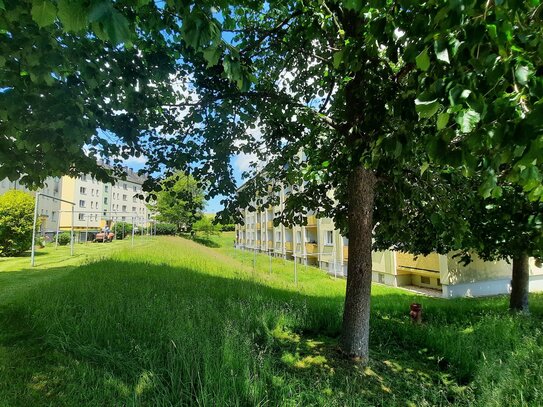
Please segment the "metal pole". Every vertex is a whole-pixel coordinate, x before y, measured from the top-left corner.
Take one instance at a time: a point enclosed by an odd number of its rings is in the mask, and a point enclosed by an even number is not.
[[[132,248],[134,245],[134,217],[132,217]]]
[[[71,214],[71,245],[70,252],[72,257],[74,253],[74,242],[75,238],[74,231],[74,226],[75,218],[74,205],[72,205]]]
[[[86,218],[86,223],[85,238],[85,244],[89,243],[88,242],[88,215]]]
[[[297,272],[297,266],[296,255],[297,254],[293,253],[294,257],[294,279],[296,287],[298,285]]]
[[[33,227],[32,237],[31,256],[31,266],[34,267],[35,263],[35,248],[36,230],[37,224],[38,206],[40,193],[36,193],[35,206],[34,210]]]
[[[272,272],[272,260],[271,249],[268,251],[269,255],[269,273],[271,276]]]
[[[55,248],[58,248],[58,239],[60,230],[59,229],[58,224],[57,227],[55,241]],[[59,221],[60,223],[60,220]]]
[[[253,251],[253,271],[255,271],[256,263],[256,248],[254,248]]]

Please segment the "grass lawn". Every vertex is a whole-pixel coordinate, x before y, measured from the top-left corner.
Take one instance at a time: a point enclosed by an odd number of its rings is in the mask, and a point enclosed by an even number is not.
[[[47,248],[36,257],[37,267],[30,270],[28,257],[0,260],[0,406],[72,406],[139,405],[266,406],[465,405],[496,406],[543,405],[543,339],[541,332],[543,317],[543,296],[531,296],[532,316],[509,316],[506,298],[446,300],[421,297],[405,291],[379,285],[373,287],[373,310],[371,328],[371,363],[362,369],[337,352],[345,283],[311,267],[298,267],[298,285],[294,284],[293,263],[274,258],[271,265],[267,256],[233,250],[233,234],[226,234],[206,246],[177,237],[138,239],[133,249],[130,241],[76,246],[77,258],[67,258],[69,248]],[[423,303],[425,322],[419,326],[410,324],[408,314],[409,304],[414,301]]]

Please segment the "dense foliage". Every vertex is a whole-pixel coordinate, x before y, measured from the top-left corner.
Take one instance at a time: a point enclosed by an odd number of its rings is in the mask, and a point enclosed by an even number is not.
[[[157,220],[176,225],[178,232],[191,230],[193,223],[202,217],[202,212],[205,206],[204,192],[197,181],[190,175],[179,172],[167,178],[160,184],[161,190],[156,193],[156,199],[152,206],[152,210],[157,212]]]
[[[176,234],[178,230],[177,225],[169,223],[157,223],[155,229],[156,234],[159,235],[174,235]]]
[[[204,237],[209,238],[214,235],[219,235],[221,230],[221,226],[214,223],[212,217],[208,216],[203,216],[202,218],[195,222],[193,226],[193,230],[198,233],[203,235]]]
[[[66,245],[70,243],[71,241],[70,233],[68,232],[63,232],[58,235],[58,244],[61,245]]]
[[[121,240],[125,238],[127,236],[131,236],[133,227],[132,223],[124,222],[120,221],[122,222],[115,222],[110,229],[115,235],[115,238]]]
[[[34,199],[30,194],[16,190],[10,190],[0,196],[0,256],[12,256],[20,254],[30,248],[32,243],[32,236],[34,209]]]

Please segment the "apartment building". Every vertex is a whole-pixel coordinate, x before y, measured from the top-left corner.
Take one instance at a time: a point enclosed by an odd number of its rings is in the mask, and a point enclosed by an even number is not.
[[[49,197],[61,198],[62,194],[62,183],[60,178],[56,177],[51,177],[46,180],[44,188],[39,189],[36,191],[29,190],[26,186],[22,185],[17,181],[12,182],[7,179],[0,180],[0,195],[10,190],[20,190],[31,194],[34,196],[38,193],[44,194],[39,199],[38,215],[41,221],[40,228],[40,232],[43,234],[54,234],[59,227],[60,213],[60,201],[51,198]]]
[[[143,194],[142,185],[146,178],[138,176],[132,169],[126,168],[128,176],[124,179],[118,179],[114,184],[101,182],[88,175],[83,174],[76,178],[62,177],[63,191],[62,198],[75,204],[73,225],[78,234],[79,239],[87,239],[107,225],[111,227],[115,222],[127,222],[132,223],[138,228],[144,228],[148,226],[152,216],[144,200],[140,199],[138,195]],[[61,202],[61,211],[60,230],[70,230],[72,223],[71,203]]]
[[[305,226],[299,225],[288,228],[274,221],[281,211],[291,188],[287,187],[280,190],[279,205],[251,212],[247,209],[243,210],[244,223],[236,225],[236,247],[266,253],[272,256],[279,257],[318,267],[331,274],[346,276],[349,253],[348,239],[339,232],[331,218],[318,218],[313,214],[307,214]],[[485,262],[476,257],[468,266],[461,265],[451,254],[445,255],[433,254],[415,257],[408,253],[387,250],[373,253],[372,280],[376,282],[396,287],[415,286],[436,290],[445,298],[507,294],[511,289],[511,265],[504,261]],[[543,291],[543,266],[530,258],[530,291]]]
[[[38,205],[38,213],[41,219],[41,235],[52,236],[58,231],[69,231],[73,227],[76,232],[76,239],[81,241],[90,239],[106,225],[110,226],[114,223],[122,221],[132,223],[138,228],[146,228],[150,223],[152,216],[144,200],[140,199],[138,195],[143,194],[142,186],[145,178],[137,175],[132,169],[127,168],[127,178],[118,180],[115,184],[101,182],[87,174],[82,174],[76,178],[65,176],[58,178],[47,178],[45,187],[36,191],[31,191],[17,182],[11,182],[6,179],[0,181],[0,194],[12,189],[18,189],[34,195],[41,193]],[[49,196],[64,200],[61,201],[49,198]]]

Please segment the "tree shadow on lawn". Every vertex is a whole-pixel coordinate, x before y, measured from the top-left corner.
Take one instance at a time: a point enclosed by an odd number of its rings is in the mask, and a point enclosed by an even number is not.
[[[8,354],[11,349],[26,348],[20,357],[34,359],[44,352],[60,354],[74,362],[96,367],[97,377],[107,373],[133,392],[145,371],[154,372],[157,378],[169,374],[161,369],[171,363],[173,342],[179,359],[194,358],[196,371],[210,363],[206,358],[217,359],[229,369],[237,369],[223,359],[223,353],[231,341],[248,341],[253,355],[263,350],[264,356],[280,372],[275,376],[301,382],[303,388],[315,388],[314,378],[318,377],[322,392],[344,392],[343,387],[349,386],[349,393],[356,394],[366,388],[379,393],[379,397],[394,398],[398,394],[406,394],[411,386],[419,386],[423,379],[425,392],[436,386],[448,398],[461,385],[442,370],[454,366],[443,364],[435,354],[440,349],[429,349],[425,328],[410,324],[408,315],[409,305],[415,298],[430,311],[446,304],[444,300],[428,299],[403,294],[385,294],[374,297],[371,333],[372,360],[367,371],[338,353],[337,339],[340,331],[343,296],[317,297],[272,287],[248,279],[205,274],[197,270],[158,264],[126,262],[107,260],[82,266],[68,274],[64,268],[46,270],[49,274],[63,277],[39,282],[10,305],[0,307],[0,331],[12,333],[0,337],[0,344]],[[39,272],[22,271],[9,273],[15,280],[25,278],[30,282]],[[430,314],[426,324],[462,321],[460,315],[450,319],[450,312],[445,312],[440,320],[432,321]],[[56,365],[48,360],[43,363],[44,375]],[[346,378],[360,384],[356,386],[346,384]],[[274,387],[274,379],[267,377],[268,385]],[[457,333],[460,329],[455,326],[451,330]],[[52,391],[45,386],[43,392]]]

